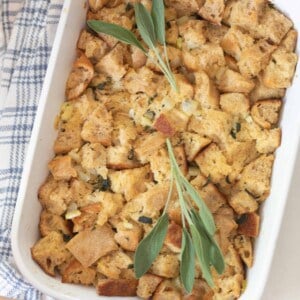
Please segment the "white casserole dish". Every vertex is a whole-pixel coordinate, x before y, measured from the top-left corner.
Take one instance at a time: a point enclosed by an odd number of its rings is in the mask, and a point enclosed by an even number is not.
[[[37,240],[39,236],[38,226],[41,207],[37,199],[37,190],[48,174],[47,163],[53,156],[53,143],[57,134],[53,126],[54,120],[64,99],[65,83],[76,54],[75,47],[80,30],[84,27],[86,12],[85,0],[65,0],[61,18],[58,28],[40,101],[24,168],[12,229],[12,247],[15,260],[20,271],[35,287],[45,293],[58,299],[74,300],[79,299],[111,299],[111,298],[98,296],[94,288],[83,287],[78,285],[62,284],[58,278],[52,278],[45,274],[42,270],[31,258],[30,249]],[[293,85],[287,93],[281,120],[281,127],[283,132],[282,145],[277,152],[273,173],[271,195],[264,205],[261,212],[262,220],[260,234],[255,246],[255,259],[253,268],[248,271],[247,280],[247,287],[240,300],[260,300],[262,295],[270,267],[285,206],[288,199],[289,189],[300,138],[300,103],[299,99],[300,89],[299,66],[298,67]],[[294,23],[296,28],[300,33],[300,2],[292,0],[275,0],[275,5],[290,17]],[[125,299],[120,296],[112,299]]]

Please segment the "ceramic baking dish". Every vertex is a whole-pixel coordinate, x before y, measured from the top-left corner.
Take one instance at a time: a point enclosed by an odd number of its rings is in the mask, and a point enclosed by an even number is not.
[[[64,99],[65,83],[76,55],[75,47],[80,30],[84,27],[86,7],[85,0],[65,0],[61,18],[58,28],[40,101],[24,168],[12,229],[12,245],[14,257],[17,265],[22,274],[38,289],[45,293],[58,299],[74,300],[79,299],[110,299],[110,298],[97,296],[94,288],[84,287],[78,285],[62,284],[58,278],[53,278],[45,274],[42,270],[31,258],[30,249],[39,237],[38,226],[41,207],[37,199],[37,190],[48,174],[47,163],[53,156],[52,146],[57,134],[53,127],[54,120]],[[272,259],[285,206],[289,196],[289,189],[300,137],[300,103],[299,99],[300,89],[299,67],[298,67],[293,85],[287,92],[281,120],[281,125],[283,133],[282,145],[276,153],[276,159],[273,172],[271,195],[263,206],[261,213],[262,219],[260,234],[255,245],[255,259],[254,266],[248,272],[246,289],[240,300],[260,300],[266,283]],[[275,0],[274,4],[290,17],[294,22],[296,29],[300,32],[300,1],[288,0]],[[116,297],[112,299],[125,299]]]

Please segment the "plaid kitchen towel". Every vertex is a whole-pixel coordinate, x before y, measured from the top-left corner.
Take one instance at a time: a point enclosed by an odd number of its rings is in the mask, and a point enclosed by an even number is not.
[[[22,167],[34,120],[37,106],[57,25],[64,0],[0,0],[0,295],[17,299],[26,299],[30,300],[41,299],[42,295],[25,281],[15,267],[12,255],[10,237],[12,220],[22,172]]]

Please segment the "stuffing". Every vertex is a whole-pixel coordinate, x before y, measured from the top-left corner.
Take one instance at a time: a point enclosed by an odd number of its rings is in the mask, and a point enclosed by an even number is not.
[[[63,236],[56,231],[52,231],[46,236],[39,240],[31,249],[31,253],[32,257],[46,273],[52,276],[55,276],[55,268],[59,266],[69,259],[70,254],[66,248],[65,242],[63,240]]]
[[[214,292],[214,299],[217,300],[237,299],[242,292],[243,276],[244,275],[238,274],[236,274],[229,277],[226,277],[218,281],[218,286],[223,287],[219,289],[216,288]]]
[[[96,226],[96,222],[98,217],[98,213],[100,212],[102,207],[100,203],[93,203],[80,208],[80,215],[76,217],[72,218],[73,226],[73,231],[74,233],[79,232],[85,230],[91,230]]]
[[[218,109],[219,107],[219,103],[220,99],[218,90],[217,90],[215,85],[205,72],[201,71],[199,71],[194,73],[195,79],[195,100],[199,101],[201,107],[208,108]]]
[[[163,280],[159,285],[154,294],[153,299],[154,300],[181,300],[182,298],[181,292],[177,286],[169,280]]]
[[[62,282],[65,283],[71,283],[87,285],[93,285],[96,277],[96,270],[92,268],[87,267],[83,267],[76,259],[72,259],[64,269],[62,273]]]
[[[179,31],[179,35],[183,38],[183,42],[185,47],[190,50],[193,49],[198,48],[205,44],[206,43],[206,39],[205,32],[206,22],[201,20],[196,20],[190,19],[183,23],[178,26]]]
[[[127,146],[123,146],[119,145],[121,146],[108,147],[107,150],[107,167],[114,170],[133,169],[141,166],[140,164],[133,155],[134,153],[131,146],[125,145]]]
[[[242,75],[247,78],[252,78],[257,76],[261,71],[265,69],[265,68],[269,62],[271,55],[277,47],[271,44],[266,40],[259,40],[251,46],[243,50],[241,54],[240,58],[238,62],[239,69]]]
[[[249,96],[252,104],[259,100],[272,99],[281,99],[284,97],[285,93],[285,89],[281,88],[270,88],[264,85],[261,74],[255,80],[255,87],[251,92]]]
[[[97,12],[99,10],[110,1],[108,0],[90,0],[88,1],[89,5],[89,6],[93,12]]]
[[[100,143],[105,146],[110,146],[112,137],[111,138],[112,128],[112,116],[110,111],[109,113],[103,105],[99,105],[88,118],[84,123],[82,128],[81,135],[82,139],[88,142],[93,143]]]
[[[271,129],[271,127],[277,124],[279,119],[279,115],[282,104],[282,101],[277,99],[271,99],[269,100],[264,100],[258,101],[252,106],[251,111],[251,115],[253,119],[257,124],[266,129]]]
[[[125,53],[127,50],[125,46],[121,44],[117,44],[114,48],[103,57],[100,60],[97,64],[96,63],[95,70],[99,73],[103,73],[111,77],[114,81],[118,81],[126,74],[127,70],[126,66],[124,64],[125,57],[126,53]]]
[[[249,268],[252,267],[253,263],[253,250],[252,243],[250,238],[244,235],[237,235],[234,239],[234,246],[235,248],[239,254],[242,260]]]
[[[97,290],[99,295],[104,296],[123,296],[125,297],[136,296],[136,290],[138,283],[139,282],[135,279],[99,279],[97,283]]]
[[[115,234],[114,238],[117,243],[125,250],[130,251],[135,251],[142,237],[142,230],[140,226],[132,221],[122,221],[124,222],[119,222],[116,226],[117,233]]]
[[[256,145],[257,150],[259,153],[266,154],[273,153],[280,146],[281,142],[281,129],[279,128],[273,128],[275,129],[261,131],[257,138]]]
[[[129,112],[131,107],[130,102],[130,94],[126,92],[122,91],[116,91],[114,94],[104,95],[99,92],[98,94],[96,90],[96,96],[98,100],[102,102],[109,111],[111,111],[115,121],[117,115],[128,115]]]
[[[152,182],[152,176],[151,171],[148,165],[144,167],[118,171],[113,171],[109,174],[109,178],[111,182],[111,190],[115,193],[119,193],[123,194],[126,200],[129,201],[134,198],[138,194],[146,191],[147,187],[146,188],[147,183]]]
[[[284,47],[279,47],[272,55],[269,63],[265,69],[262,78],[264,85],[270,88],[274,88],[278,89],[283,88],[287,88],[291,86],[298,58],[296,54],[288,51]]]
[[[177,92],[172,89],[169,92],[168,97],[175,100],[175,102],[180,103],[185,100],[188,99],[193,99],[194,97],[194,88],[193,86],[185,75],[179,74],[175,74],[174,76],[178,88],[178,92]]]
[[[202,17],[210,22],[220,25],[221,23],[222,17],[225,7],[225,1],[223,0],[206,0],[203,6],[200,8],[199,13]]]
[[[190,51],[183,51],[183,62],[187,69],[191,71],[195,71],[202,70],[206,72],[211,78],[215,77],[221,67],[225,66],[226,62],[225,61],[223,49],[217,44],[211,43],[206,43],[200,48],[194,49]]]
[[[63,156],[57,156],[52,160],[48,163],[48,167],[54,179],[58,181],[61,180],[67,180],[67,181],[78,176],[75,167],[74,169],[72,159],[69,155],[65,155]]]
[[[296,47],[298,35],[297,31],[295,29],[291,29],[284,38],[281,43],[280,46],[284,47],[288,52],[294,52]]]
[[[199,154],[195,159],[195,161],[199,167],[201,171],[206,177],[210,177],[214,183],[219,183],[224,180],[227,176],[229,176],[232,170],[231,166],[227,164],[226,158],[222,152],[216,144],[212,143]]]
[[[167,234],[164,243],[172,252],[176,253],[180,253],[181,249],[182,237],[182,228],[174,222],[173,222],[169,224]]]
[[[256,213],[248,213],[240,217],[243,219],[239,221],[238,233],[250,237],[257,237],[259,232],[260,218]]]
[[[252,79],[249,79],[244,77],[238,72],[236,72],[230,69],[227,68],[218,73],[217,86],[220,91],[224,93],[246,93],[246,94],[251,92],[255,86],[255,85]]]
[[[226,93],[220,95],[220,105],[223,111],[224,111],[233,115],[237,117],[244,118],[249,114],[250,106],[250,102],[249,100],[244,94],[240,93]]]
[[[226,33],[223,38],[221,42],[221,45],[225,53],[226,53],[234,58],[238,61],[239,61],[244,50],[246,50],[251,47],[254,43],[254,39],[248,34],[242,31],[239,27],[235,26],[232,26]]]
[[[169,28],[166,29],[166,42],[175,46],[177,45],[177,43],[179,36],[179,30],[176,21],[169,21]]]
[[[85,230],[80,232],[67,243],[66,247],[73,255],[82,265],[84,267],[89,267],[100,258],[104,256],[113,251],[118,249],[118,247],[114,240],[113,236],[114,234],[112,230],[109,226],[105,225],[104,226],[96,228],[92,230]]]
[[[142,162],[143,163],[145,163],[150,160],[148,160],[149,156],[155,152],[165,144],[166,139],[162,133],[158,132],[155,132],[151,133],[147,133],[141,136],[139,136],[134,145],[134,150],[137,156],[138,160]]]
[[[203,5],[204,1],[205,0],[166,0],[166,4],[168,7],[172,7],[176,10],[178,17],[187,15],[191,15],[197,13],[200,7]]]
[[[86,182],[79,180],[76,179],[71,182],[69,192],[70,192],[69,201],[67,202],[72,202],[76,204],[79,207],[85,206],[89,204],[90,202],[89,197],[91,194],[93,189],[92,185]]]
[[[72,70],[68,78],[66,85],[66,96],[68,100],[72,100],[80,96],[86,89],[88,85],[92,79],[94,75],[94,70],[93,66],[87,57],[82,53],[78,59],[74,62]]]
[[[244,168],[242,172],[239,180],[237,183],[237,187],[242,190],[248,189],[246,190],[259,200],[260,199],[265,199],[269,195],[270,189],[270,178],[274,159],[274,155],[262,155],[250,163]]]
[[[151,298],[151,297],[160,283],[162,282],[163,278],[152,274],[144,274],[139,280],[138,286],[137,289],[137,296],[138,296],[143,299],[147,299]]]
[[[183,296],[183,300],[196,300],[200,299],[207,300],[212,298],[213,294],[213,292],[208,285],[204,280],[196,279],[195,282],[192,292],[188,294]]]
[[[217,44],[220,44],[228,30],[230,28],[224,25],[215,24],[208,22],[207,23],[207,24],[205,32],[206,37],[209,42]]]
[[[145,55],[139,48],[132,46],[131,49],[131,54],[132,66],[134,69],[138,69],[142,67],[146,64],[147,60],[147,57]]]
[[[62,233],[64,236],[69,237],[71,236],[71,231],[69,227],[70,227],[68,223],[65,219],[58,215],[53,214],[47,211],[48,210],[43,210],[41,213],[39,224],[39,229],[42,237],[46,236],[52,232],[53,231],[55,231],[59,233]]]
[[[109,278],[115,279],[119,279],[121,274],[121,270],[128,269],[129,266],[133,264],[133,261],[130,256],[129,256],[123,252],[119,251],[115,251],[105,256],[101,257],[97,263],[97,271],[102,274]]]
[[[230,205],[235,211],[238,214],[242,214],[255,212],[258,208],[259,207],[258,203],[253,196],[249,194],[246,190],[242,191],[239,191],[235,192],[229,197],[228,201]]]
[[[239,72],[239,68],[236,60],[232,57],[228,55],[225,55],[226,66],[230,69],[234,71]]]
[[[176,254],[160,254],[155,260],[152,265],[151,270],[153,274],[167,278],[174,278],[178,276],[179,274],[179,262],[178,258]]]
[[[181,136],[182,136],[183,141],[184,145],[184,148],[187,158],[188,161],[193,161],[199,152],[204,148],[211,143],[211,140],[200,135],[195,133],[187,132],[183,132]]]

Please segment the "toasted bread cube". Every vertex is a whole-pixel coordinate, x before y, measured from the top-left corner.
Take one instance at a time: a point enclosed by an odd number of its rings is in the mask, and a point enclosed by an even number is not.
[[[215,86],[213,82],[208,76],[205,72],[204,72],[199,71],[194,73],[195,79],[195,100],[199,101],[201,105],[201,107],[208,108],[218,109],[219,107],[219,93]]]
[[[86,285],[93,285],[96,277],[96,270],[92,268],[83,267],[80,263],[80,262],[75,259],[72,259],[64,269],[62,273],[62,282],[65,283],[72,283]]]
[[[137,195],[142,192],[146,192],[146,184],[152,180],[151,171],[149,165],[144,167],[131,169],[129,170],[124,170],[112,172],[108,175],[111,181],[111,188],[114,193],[119,193],[124,194],[125,200],[129,201]]]
[[[223,276],[219,279],[216,287],[214,290],[214,295],[215,299],[236,299],[241,296],[242,290],[242,286],[244,279],[243,275],[239,274],[235,274],[227,277],[223,277]]]
[[[139,280],[139,281],[137,289],[137,294],[140,298],[147,299],[151,298],[151,297],[160,283],[162,282],[163,278],[152,274],[144,274]]]
[[[276,9],[268,7],[263,11],[259,26],[252,28],[256,38],[265,38],[278,45],[291,28],[293,25],[292,21],[287,17]]]
[[[194,97],[194,88],[193,86],[186,76],[182,74],[175,74],[174,76],[178,88],[178,92],[173,89],[170,90],[168,94],[169,98],[174,99],[177,103],[179,102],[180,103],[184,100],[189,99],[193,99]],[[181,62],[180,65],[182,65]]]
[[[275,129],[261,131],[259,135],[257,136],[256,145],[257,150],[259,153],[266,154],[273,153],[280,146],[281,142],[281,129],[279,128],[273,128]]]
[[[284,38],[281,43],[280,46],[284,47],[288,52],[294,52],[296,47],[298,35],[297,31],[295,29],[291,29]]]
[[[72,219],[73,225],[73,232],[78,232],[86,230],[91,230],[96,226],[96,222],[98,217],[98,213],[100,212],[102,208],[101,203],[94,203],[83,207],[80,210],[81,214],[78,216]]]
[[[182,237],[182,227],[178,225],[174,222],[173,221],[170,225],[169,223],[167,234],[164,243],[172,252],[176,253],[180,253],[181,249]]]
[[[119,222],[116,227],[117,231],[117,232],[114,237],[116,242],[125,250],[130,251],[135,251],[142,237],[142,230],[140,226],[133,222],[125,221],[123,222]]]
[[[164,148],[162,148],[157,151],[153,153],[149,157],[150,166],[151,170],[153,173],[154,180],[160,183],[163,182],[168,181],[170,178],[170,171],[171,169],[169,156],[167,150]]]
[[[186,114],[182,112],[177,109],[173,109],[165,113],[160,114],[160,115],[157,119],[154,124],[154,128],[162,133],[166,136],[172,137],[171,136],[175,135],[175,133],[179,131],[180,132],[185,131],[189,120],[189,118]]]
[[[68,78],[66,85],[66,94],[67,100],[72,100],[80,96],[86,89],[88,85],[92,79],[94,75],[94,70],[93,66],[87,57],[82,53],[80,57],[74,62],[72,70]]]
[[[170,26],[167,30],[166,28],[166,42],[169,44],[175,45],[176,47],[179,35],[179,30],[177,24],[175,20],[172,21],[169,21]]]
[[[99,295],[106,296],[125,296],[129,297],[132,296],[136,296],[136,290],[138,282],[136,279],[99,279],[97,285],[97,290]]]
[[[111,113],[107,111],[107,110],[103,105],[99,105],[88,118],[84,123],[82,128],[81,135],[82,139],[91,143],[100,143],[105,146],[110,146],[112,137],[111,135],[112,131],[112,118]]]
[[[117,44],[114,49],[113,49],[109,52],[99,61],[95,67],[95,70],[99,73],[103,73],[111,77],[114,81],[118,81],[125,75],[127,71],[126,66],[124,63],[126,47],[121,44]]]
[[[31,253],[32,257],[39,265],[48,275],[55,276],[55,268],[57,267],[69,259],[70,254],[66,248],[63,239],[62,235],[55,231],[52,231],[46,236],[39,240],[31,249]]]
[[[251,268],[253,264],[253,249],[252,245],[251,240],[250,238],[244,235],[237,235],[234,239],[234,246],[235,248],[238,252],[241,258],[248,268]]]
[[[211,143],[211,140],[200,135],[195,133],[185,132],[182,133],[182,137],[183,139],[185,152],[187,156],[187,160],[189,161],[193,161],[194,159],[201,150]]]
[[[234,71],[227,68],[222,72],[220,73],[217,81],[218,85],[218,89],[222,92],[227,93],[225,92],[232,93],[250,93],[255,86],[255,84],[252,79],[248,79],[244,77],[239,73]]]
[[[231,195],[228,201],[231,206],[235,211],[236,213],[241,214],[250,213],[255,212],[258,208],[259,207],[258,203],[250,194],[245,191],[240,191]]]
[[[199,167],[201,171],[206,177],[210,176],[211,180],[215,183],[219,183],[230,174],[232,170],[231,166],[227,164],[226,158],[216,144],[212,143],[199,154],[195,159],[195,161]]]
[[[206,281],[198,279],[196,279],[195,282],[192,292],[188,294],[183,296],[183,300],[190,300],[205,299],[209,299],[212,297],[213,293],[213,292],[206,282]]]
[[[139,49],[139,48],[132,46],[131,49],[131,54],[132,66],[134,69],[138,69],[142,67],[146,64],[147,60],[147,58],[144,53],[144,52]]]
[[[277,99],[271,99],[269,100],[265,100],[257,101],[252,107],[251,111],[251,115],[253,119],[257,124],[266,129],[272,129],[270,128],[278,123],[280,110],[282,105],[282,101]]]
[[[200,48],[194,49],[189,52],[184,50],[183,55],[183,62],[187,69],[191,71],[195,71],[202,70],[206,72],[211,78],[215,77],[218,72],[218,70],[226,64],[224,56],[223,50],[220,45],[212,43],[206,43]]]
[[[247,215],[246,213],[243,221],[240,225],[239,223],[238,232],[238,233],[249,237],[257,237],[259,232],[260,218],[258,214],[254,213],[248,213]]]
[[[238,62],[239,69],[242,75],[247,78],[252,78],[256,76],[263,70],[264,70],[268,63],[271,55],[277,47],[269,43],[265,40],[259,40],[258,42],[242,51],[240,58]]]
[[[83,141],[81,137],[81,129],[82,125],[78,118],[77,117],[73,117],[65,123],[60,125],[57,138],[56,139],[54,145],[54,150],[55,154],[65,154],[69,152],[73,149],[77,149],[81,147],[83,143]]]
[[[93,188],[89,183],[80,180],[76,180],[76,179],[72,181],[70,187],[70,198],[78,207],[82,207],[87,205],[90,204],[89,196],[91,195]]]
[[[169,280],[166,280],[162,281],[156,290],[153,297],[153,300],[181,300],[182,298],[182,296],[180,290]]]
[[[220,25],[221,23],[222,17],[225,7],[224,0],[206,0],[204,5],[200,8],[199,13],[203,18],[213,23]]]
[[[249,100],[244,94],[240,93],[225,93],[227,94],[222,94],[220,97],[220,105],[223,111],[224,111],[238,117],[244,117],[248,115],[249,114],[250,104]]]
[[[226,112],[210,109],[202,109],[199,115],[192,116],[190,123],[189,121],[188,129],[189,131],[196,132],[202,136],[204,136],[212,140],[217,143],[225,143],[227,140],[232,128],[232,116]]]
[[[154,261],[152,266],[151,269],[153,274],[164,277],[169,278],[176,278],[179,274],[179,262],[178,258],[176,254],[159,254],[155,261]]]
[[[228,55],[225,55],[225,59],[227,67],[232,70],[238,72],[239,72],[239,68],[237,64],[237,61],[232,57]]]
[[[256,197],[261,197],[263,198],[269,195],[270,189],[270,180],[272,169],[274,159],[274,155],[261,155],[261,156],[246,166],[241,174],[240,180],[237,182],[238,186],[241,190],[245,189],[249,192]]]
[[[254,103],[259,100],[272,99],[281,99],[284,97],[285,93],[285,89],[270,88],[264,85],[261,74],[259,75],[255,81],[255,88],[251,91],[250,96],[251,103]]]
[[[134,156],[133,158],[132,155],[132,147],[128,145],[124,146],[119,145],[121,146],[112,146],[107,148],[107,167],[114,170],[132,169],[135,168],[140,167],[141,165]]]
[[[72,159],[70,156],[66,155],[64,156],[57,156],[52,160],[48,163],[48,167],[51,173],[55,180],[69,180],[72,178],[77,177],[77,173],[75,168],[73,166]]]
[[[89,0],[88,3],[89,3],[89,7],[93,12],[97,12],[99,10],[110,1],[108,0]]]
[[[182,0],[184,1],[176,0],[167,0],[166,2],[166,6],[175,8],[178,17],[186,15],[189,15],[197,13],[200,7],[203,5],[204,1],[205,0]]]
[[[134,149],[138,159],[143,163],[147,162],[150,155],[151,155],[164,145],[165,143],[166,138],[165,137],[162,133],[158,132],[154,132],[152,133],[148,133],[144,135],[140,136],[139,136],[134,145]]]
[[[106,161],[106,150],[104,146],[102,144],[98,143],[87,143],[82,147],[80,152],[81,154],[81,164],[83,168],[89,172],[95,172],[105,178],[107,176]]]
[[[205,30],[206,22],[201,20],[186,20],[188,21],[183,23],[178,26],[180,35],[184,40],[184,44],[190,51],[190,49],[194,49],[202,46],[206,41]]]
[[[227,26],[223,25],[214,24],[209,22],[206,22],[207,26],[206,25],[205,35],[209,42],[217,44],[220,44],[225,35],[229,29]]]
[[[56,215],[62,215],[66,211],[67,207],[66,203],[68,203],[70,195],[69,187],[67,182],[61,181],[58,182],[54,180],[52,176],[49,176],[45,183],[40,187],[38,194],[39,200],[43,208],[52,213]]]
[[[119,249],[113,238],[114,233],[109,226],[105,225],[106,226],[99,227],[93,230],[86,230],[80,232],[67,243],[66,247],[84,267],[88,267],[98,260],[101,257],[106,255],[110,252]]]
[[[249,48],[253,45],[254,41],[254,39],[248,34],[243,32],[240,28],[236,26],[232,26],[227,32],[221,42],[221,45],[225,53],[226,53],[233,57],[238,61],[240,60],[241,55],[243,51]]]
[[[53,231],[55,231],[63,234],[66,236],[71,236],[71,231],[68,225],[68,222],[60,216],[51,213],[44,209],[41,213],[40,218],[39,227],[42,238],[43,237],[49,234]]]
[[[267,87],[272,88],[287,88],[291,86],[294,75],[297,62],[298,58],[296,54],[289,52],[283,47],[279,47],[272,55],[271,59],[265,70],[263,74],[263,82]]]
[[[123,252],[119,251],[115,251],[105,256],[100,258],[97,264],[97,271],[102,274],[109,278],[117,279],[120,278],[121,272],[123,270],[129,268],[127,267],[134,263],[133,262],[132,258]]]

